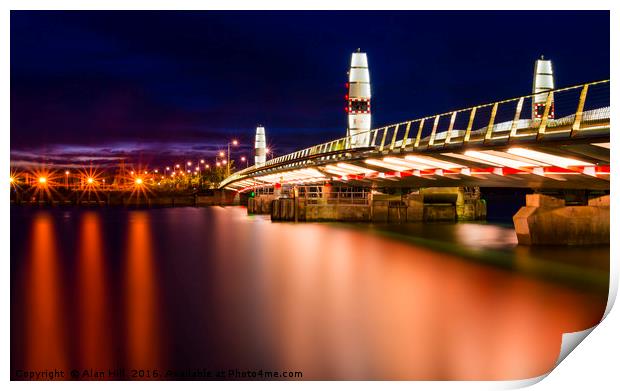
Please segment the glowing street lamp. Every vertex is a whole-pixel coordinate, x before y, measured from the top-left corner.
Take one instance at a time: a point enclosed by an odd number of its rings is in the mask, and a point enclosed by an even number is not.
[[[227,156],[226,154],[227,159],[223,161],[223,164],[226,164],[227,170],[227,177],[230,176],[230,145],[236,146],[238,145],[238,141],[235,139],[232,140],[232,141],[227,144]],[[223,157],[223,155],[224,154],[220,153],[220,156]]]
[[[143,184],[143,179],[139,177],[137,179],[136,177],[135,184],[139,186]]]
[[[204,164],[205,163],[204,159],[201,159],[200,162],[202,164]]]
[[[39,177],[38,180],[39,183],[43,185],[47,183],[47,178],[45,177]]]
[[[92,177],[88,177],[87,179],[87,183],[89,184],[93,184],[94,183],[94,179]]]

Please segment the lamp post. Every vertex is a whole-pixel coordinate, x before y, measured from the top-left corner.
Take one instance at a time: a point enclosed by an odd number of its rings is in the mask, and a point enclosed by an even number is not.
[[[235,139],[234,138],[231,142],[227,143],[227,150],[226,169],[227,177],[231,176],[230,175],[230,149],[231,143],[233,146],[237,146],[238,145],[238,141]]]

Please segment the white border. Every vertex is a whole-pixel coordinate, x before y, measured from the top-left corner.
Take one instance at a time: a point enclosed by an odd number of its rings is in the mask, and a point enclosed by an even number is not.
[[[377,1],[367,0],[346,1],[342,0],[302,0],[279,2],[271,0],[253,1],[230,1],[212,3],[196,0],[182,0],[168,1],[94,0],[86,2],[75,0],[57,0],[53,2],[42,0],[2,1],[4,10],[0,17],[0,47],[2,91],[0,98],[1,144],[3,148],[0,158],[5,169],[9,167],[10,159],[10,109],[10,65],[9,61],[10,29],[10,10],[71,9],[131,10],[137,9],[186,10],[213,9],[218,10],[243,9],[337,10],[344,9],[404,9],[435,10],[439,9],[470,10],[492,9],[503,10],[534,10],[549,9],[550,2],[524,0],[511,2],[505,1],[424,1],[419,3],[388,0]],[[346,384],[357,388],[384,387],[409,390],[413,388],[432,389],[494,389],[515,388],[535,384],[538,389],[613,389],[620,385],[617,366],[620,323],[618,310],[609,312],[617,294],[618,280],[618,247],[616,241],[611,241],[611,271],[610,298],[604,321],[592,330],[585,343],[581,343],[562,363],[547,376],[522,381],[508,382],[373,382]],[[4,246],[2,285],[3,296],[1,303],[3,347],[0,365],[4,381],[10,379],[10,326],[9,319],[10,307],[9,236],[9,200],[0,203],[2,239]],[[258,382],[254,383],[222,382],[179,382],[137,383],[115,382],[114,387],[133,387],[166,388],[179,386],[199,389],[212,388],[227,389],[236,388],[241,385],[259,389],[275,389],[329,387],[340,388],[345,384],[330,382]],[[613,8],[618,2],[590,0],[586,1],[557,1],[555,9],[588,9],[611,10],[611,53],[620,53],[618,45],[618,12]],[[109,382],[90,383],[64,382],[51,383],[11,382],[10,386],[17,389],[38,387],[105,388],[112,386]],[[617,220],[619,216],[613,200],[612,205],[612,238],[618,238]],[[612,194],[618,194],[617,176],[612,172]],[[611,101],[618,102],[618,90],[613,83]],[[612,56],[611,73],[618,65],[618,56]],[[561,32],[550,32],[551,39],[561,39]],[[612,150],[612,165],[615,165],[616,151],[615,146]],[[614,102],[612,112],[614,124],[616,111]]]

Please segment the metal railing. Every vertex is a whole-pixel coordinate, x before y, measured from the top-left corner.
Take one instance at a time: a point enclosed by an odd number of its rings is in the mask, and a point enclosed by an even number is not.
[[[298,186],[298,199],[302,201],[307,205],[368,205],[369,201],[369,190],[362,188],[334,187],[326,192],[324,188],[315,186]]]
[[[557,134],[563,134],[575,139],[599,131],[609,131],[610,106],[609,101],[609,90],[610,80],[602,80],[476,106],[402,122],[368,130],[370,143],[367,147],[353,148],[353,137],[364,138],[364,135],[348,136],[316,145],[272,159],[260,166],[252,166],[231,175],[220,184],[220,188],[252,174],[267,172],[275,168],[285,168],[309,164],[318,165],[335,159],[339,159],[353,152],[366,151],[377,154],[387,154],[391,152],[418,151],[434,150],[451,146],[494,143],[499,140],[505,142],[521,138],[529,138],[538,141]],[[532,112],[535,102],[544,102],[544,110],[538,117],[532,118]]]

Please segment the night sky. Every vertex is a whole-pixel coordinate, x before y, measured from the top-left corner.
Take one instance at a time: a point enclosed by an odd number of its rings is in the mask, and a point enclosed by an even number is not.
[[[242,154],[251,158],[256,124],[264,124],[271,149],[278,155],[345,135],[344,95],[351,52],[359,48],[368,53],[373,97],[373,127],[497,100],[531,93],[533,62],[542,54],[554,61],[558,88],[610,77],[609,12],[201,12],[97,11],[61,12],[12,11],[11,22],[11,158],[14,165],[47,162],[79,164],[113,162],[120,157],[150,165],[181,159],[213,158],[229,139],[239,138]]]

